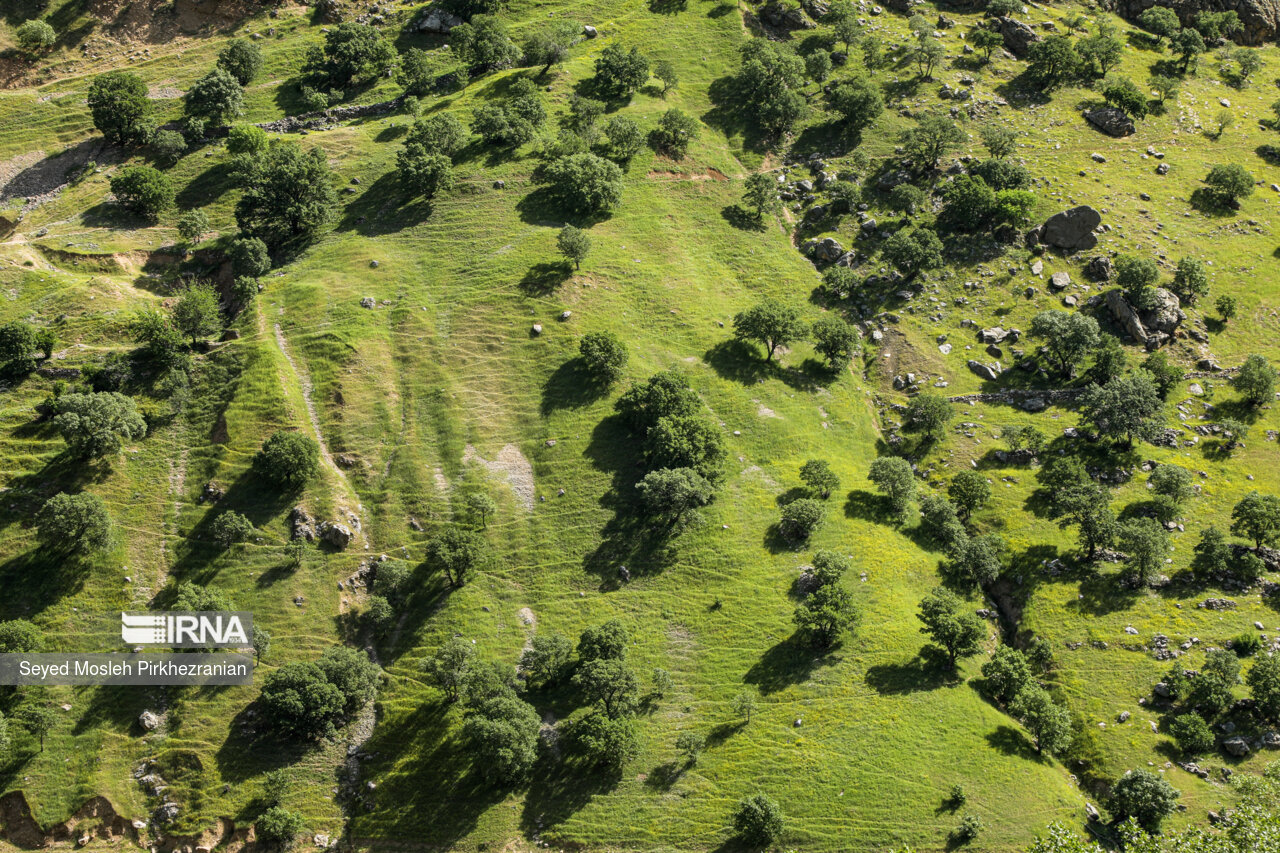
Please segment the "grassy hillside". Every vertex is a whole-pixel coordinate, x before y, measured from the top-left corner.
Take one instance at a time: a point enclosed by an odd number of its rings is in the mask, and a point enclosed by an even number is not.
[[[1210,264],[1212,296],[1187,312],[1207,343],[1180,336],[1166,351],[1187,372],[1205,357],[1235,367],[1251,352],[1275,358],[1274,167],[1255,152],[1273,139],[1275,46],[1256,48],[1267,65],[1244,90],[1222,83],[1208,54],[1163,111],[1120,140],[1093,131],[1079,116],[1099,93],[1069,84],[1045,94],[1003,50],[986,66],[962,51],[962,36],[983,18],[947,10],[946,59],[926,82],[894,48],[911,41],[905,14],[866,15],[893,60],[870,73],[855,59],[828,83],[868,72],[885,90],[889,108],[858,140],[842,133],[816,82],[804,85],[809,110],[787,137],[767,146],[732,91],[742,45],[765,36],[747,5],[515,2],[501,13],[516,39],[549,18],[598,28],[545,77],[522,67],[479,76],[458,92],[424,98],[422,114],[469,118],[523,75],[536,78],[553,126],[609,44],[673,63],[681,82],[665,96],[651,84],[611,110],[650,130],[671,106],[697,117],[701,134],[680,161],[643,149],[627,166],[621,205],[588,225],[593,249],[579,271],[561,263],[555,237],[567,219],[535,185],[538,142],[505,154],[472,142],[455,161],[456,186],[428,202],[407,194],[394,163],[412,116],[397,112],[290,137],[324,150],[342,205],[319,241],[263,278],[261,295],[230,323],[237,334],[196,353],[188,402],[178,411],[140,376],[124,387],[152,413],[150,433],[94,466],[75,462],[37,409],[59,380],[34,372],[0,392],[0,618],[29,618],[44,629],[48,650],[85,648],[117,611],[164,605],[166,584],[194,580],[222,593],[274,635],[253,687],[209,689],[48,688],[0,694],[6,716],[45,704],[59,720],[42,747],[15,723],[2,787],[21,792],[46,830],[101,794],[125,817],[146,819],[159,802],[134,780],[150,761],[181,808],[171,838],[249,826],[260,815],[263,774],[286,767],[294,779],[283,804],[303,817],[307,845],[317,833],[367,849],[730,849],[730,815],[741,797],[766,792],[786,813],[785,846],[808,850],[945,849],[962,812],[984,823],[974,850],[1019,851],[1051,820],[1081,828],[1105,781],[1148,765],[1174,782],[1184,806],[1165,826],[1197,824],[1235,799],[1220,770],[1259,773],[1269,756],[1204,758],[1210,781],[1186,773],[1158,714],[1140,701],[1171,666],[1150,653],[1153,634],[1200,642],[1180,660],[1190,668],[1241,631],[1275,633],[1276,609],[1259,593],[1185,583],[1137,592],[1120,585],[1118,565],[1083,561],[1074,534],[1050,519],[1032,467],[1000,464],[991,453],[1007,425],[1037,425],[1063,450],[1079,413],[1057,405],[1035,415],[994,399],[959,404],[945,439],[916,456],[922,492],[942,493],[954,472],[978,467],[994,488],[974,527],[1004,535],[1012,555],[980,653],[951,670],[930,653],[915,611],[940,580],[944,553],[915,519],[897,527],[865,476],[909,399],[892,381],[910,372],[949,395],[1057,386],[1060,380],[1014,369],[989,383],[965,366],[989,358],[967,322],[1027,330],[1035,313],[1103,290],[1082,273],[1093,254],[1119,252],[1157,258],[1165,279],[1187,254]],[[56,328],[54,367],[91,368],[134,348],[127,322],[140,308],[172,306],[179,270],[208,267],[237,229],[230,154],[213,139],[168,168],[180,209],[203,208],[214,230],[193,260],[181,261],[174,210],[152,224],[128,215],[110,198],[109,178],[146,155],[102,145],[83,100],[95,73],[123,65],[145,78],[163,121],[181,115],[180,93],[209,69],[228,36],[257,37],[266,66],[245,92],[245,121],[264,122],[302,111],[296,82],[327,27],[309,7],[288,6],[191,31],[107,25],[76,2],[54,3],[46,15],[64,36],[43,59],[14,61],[0,99],[0,148],[8,209],[22,218],[0,245],[0,319]],[[981,118],[1018,131],[1017,159],[1036,177],[1034,223],[1075,203],[1096,206],[1108,227],[1095,252],[1043,256],[981,236],[948,235],[945,267],[922,275],[910,300],[871,285],[844,303],[829,300],[801,243],[830,235],[866,256],[859,279],[884,271],[880,237],[861,233],[856,215],[802,227],[799,203],[751,229],[731,212],[753,172],[807,179],[809,154],[870,187],[921,109],[978,106],[963,145],[945,159],[981,153]],[[647,693],[655,668],[669,671],[674,687],[641,708],[639,756],[614,775],[589,768],[571,751],[543,750],[525,785],[492,787],[462,733],[463,710],[427,683],[420,664],[452,636],[473,641],[480,659],[514,665],[533,633],[578,634],[615,617],[632,635],[628,659]],[[628,384],[672,367],[683,371],[729,451],[722,490],[701,524],[667,546],[631,508],[639,451],[612,407]],[[1273,407],[1261,407],[1244,447],[1225,457],[1203,443],[1090,454],[1099,466],[1137,472],[1110,493],[1116,509],[1146,498],[1144,461],[1185,465],[1202,489],[1181,514],[1167,574],[1185,569],[1203,527],[1229,528],[1231,509],[1248,491],[1277,492]],[[376,704],[331,741],[293,746],[273,736],[253,701],[267,672],[341,642],[369,648],[387,675]],[[998,644],[1032,632],[1050,642],[1057,666],[1045,679],[1076,718],[1076,747],[1057,758],[1038,753],[1028,732],[983,693],[979,667]],[[829,373],[807,342],[785,349],[772,363],[732,338],[732,316],[765,297],[863,322],[865,351],[848,368]],[[860,626],[833,649],[813,650],[794,632],[795,582],[819,547],[848,555]],[[30,519],[58,491],[86,491],[106,500],[117,531],[111,548],[77,563],[39,546]],[[426,541],[481,491],[499,507],[482,532],[497,558],[467,586],[453,590],[424,563]],[[296,495],[269,490],[249,468],[254,452],[277,428],[316,429],[331,461]],[[413,568],[413,589],[386,637],[370,637],[351,575],[380,554]],[[799,489],[801,464],[826,458],[842,480],[809,544],[793,548],[776,531],[780,506]],[[1221,377],[1186,379],[1169,395],[1168,426],[1210,423],[1239,396]],[[1202,212],[1190,200],[1217,163],[1243,163],[1261,184],[1236,213]],[[297,570],[285,554],[295,504],[322,520],[361,520],[346,551],[308,547]],[[624,378],[605,392],[585,382],[576,357],[582,335],[612,331],[631,352]],[[567,731],[589,708],[569,687],[526,695],[546,726]],[[1143,82],[1160,55],[1124,20],[1085,10],[1118,26],[1128,45],[1116,72]],[[222,552],[208,542],[213,516],[233,508],[256,527],[251,541]],[[392,11],[381,28],[401,51],[445,42],[412,29],[419,6]],[[1063,30],[1075,6],[1032,7],[1019,18]],[[674,742],[686,730],[708,738],[697,765],[683,769]],[[347,99],[370,104],[398,96],[396,80],[383,77]],[[899,218],[872,189],[865,212],[889,229]],[[759,695],[759,712],[745,723],[731,705],[744,689]],[[1223,325],[1211,307],[1219,293],[1238,298],[1238,316]],[[1203,132],[1225,100],[1237,122],[1217,136]],[[831,36],[826,24],[789,40],[804,53]],[[970,106],[937,96],[972,76]],[[1233,611],[1196,608],[1212,595],[1236,599]],[[165,715],[153,733],[136,724],[143,709]],[[1071,272],[1065,295],[1045,286],[1055,271]],[[210,481],[228,491],[216,505],[201,498]],[[968,796],[963,809],[946,801],[957,784]],[[971,589],[966,608],[994,607]],[[1145,355],[1128,341],[1130,367]],[[9,40],[21,13],[0,26]]]

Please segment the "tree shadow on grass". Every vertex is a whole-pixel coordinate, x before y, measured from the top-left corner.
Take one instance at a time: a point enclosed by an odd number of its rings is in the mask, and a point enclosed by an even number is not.
[[[1230,202],[1218,194],[1205,187],[1200,187],[1193,191],[1190,196],[1188,202],[1192,208],[1206,216],[1217,218],[1235,217],[1239,211],[1239,204]]]
[[[597,378],[588,368],[583,358],[575,356],[558,367],[544,385],[541,406],[542,416],[548,416],[561,409],[579,409],[593,404],[608,394],[609,386],[601,382]]]
[[[0,563],[0,588],[21,593],[6,596],[6,603],[0,610],[8,618],[28,618],[80,589],[93,564],[59,549],[39,547],[14,556]]]
[[[527,296],[534,297],[541,297],[549,295],[555,291],[572,276],[572,269],[568,263],[563,261],[543,262],[532,265],[517,285],[518,289]]]
[[[721,217],[733,227],[743,231],[762,232],[767,229],[764,221],[756,217],[751,211],[747,210],[737,203],[733,203],[722,208]]]
[[[906,664],[884,664],[869,667],[865,676],[865,683],[882,695],[900,695],[931,690],[959,684],[961,680],[952,665],[941,651],[930,645],[926,645]]]
[[[567,223],[579,228],[586,229],[609,219],[612,214],[605,212],[577,212],[566,210],[564,203],[553,188],[549,186],[539,186],[516,203],[516,208],[523,223],[551,227],[557,227]]]
[[[644,782],[645,787],[661,792],[667,792],[678,782],[686,767],[684,761],[672,760],[656,766],[647,773]]]
[[[762,695],[768,695],[808,679],[817,668],[837,664],[841,658],[830,649],[819,650],[802,642],[797,633],[776,644],[765,652],[761,659],[751,666],[744,677],[746,683],[757,686]]]
[[[377,236],[395,233],[429,218],[434,208],[429,200],[419,197],[408,198],[397,172],[393,170],[376,179],[366,190],[347,206],[336,228],[337,231],[354,231],[364,236]]]
[[[1080,612],[1095,616],[1105,615],[1129,609],[1136,603],[1141,591],[1128,585],[1120,572],[1105,573],[1093,572],[1082,580],[1079,589],[1079,596],[1074,604]]]
[[[196,208],[211,204],[227,192],[235,188],[235,183],[228,164],[224,162],[215,164],[204,170],[183,187],[177,194],[175,201],[178,208],[184,210]]]
[[[1024,733],[1008,725],[998,725],[995,730],[987,734],[985,738],[989,745],[1004,755],[1019,758],[1041,764],[1047,763],[1045,757],[1035,749],[1034,744],[1028,739]]]
[[[889,525],[894,524],[897,520],[887,497],[865,490],[855,489],[850,491],[844,506],[844,513],[847,518],[867,520],[879,524]]]
[[[748,723],[744,720],[738,720],[734,722],[721,723],[713,727],[708,733],[706,739],[706,748],[711,749],[720,746],[730,738],[743,730]]]
[[[528,838],[554,830],[586,806],[597,796],[606,795],[616,787],[621,778],[618,771],[605,770],[589,765],[572,755],[558,761],[552,756],[544,754],[533,769],[532,782],[527,791],[520,819],[520,829]]]
[[[242,783],[259,774],[295,763],[315,747],[315,743],[302,740],[292,740],[281,736],[265,723],[266,715],[257,701],[242,709],[231,721],[229,735],[216,752],[214,758],[219,770],[220,779],[235,784]]]
[[[704,360],[721,378],[746,385],[755,384],[774,375],[777,366],[760,358],[760,349],[754,344],[735,338],[731,338],[713,345],[703,356]]]

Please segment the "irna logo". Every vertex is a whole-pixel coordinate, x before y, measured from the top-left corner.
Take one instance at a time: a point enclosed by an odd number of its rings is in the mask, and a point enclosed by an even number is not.
[[[205,648],[224,647],[237,648],[249,646],[252,627],[252,615],[246,612],[207,611],[203,612],[121,612],[121,638],[129,645],[160,645],[178,648]]]

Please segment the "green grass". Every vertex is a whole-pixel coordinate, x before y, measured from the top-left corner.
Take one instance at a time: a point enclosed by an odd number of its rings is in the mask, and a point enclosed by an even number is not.
[[[728,841],[729,815],[738,798],[761,790],[779,800],[788,819],[787,844],[804,850],[942,848],[961,815],[943,806],[956,783],[984,823],[981,850],[1015,851],[1051,819],[1082,824],[1086,799],[1065,764],[1036,755],[1021,728],[979,693],[977,656],[951,675],[924,662],[915,604],[938,580],[939,553],[923,548],[915,527],[888,527],[865,479],[899,372],[946,378],[950,394],[985,390],[964,362],[987,358],[962,319],[1027,329],[1034,312],[1057,305],[1020,247],[984,264],[959,257],[910,304],[888,303],[898,320],[861,369],[828,377],[801,344],[770,370],[728,342],[732,315],[765,295],[800,303],[816,318],[818,276],[779,221],[758,232],[735,229],[724,215],[749,173],[782,165],[708,97],[749,35],[738,9],[697,1],[673,15],[635,5],[516,2],[507,15],[517,33],[552,14],[594,24],[601,32],[544,81],[549,112],[561,112],[603,46],[615,42],[676,63],[682,82],[665,99],[645,90],[619,111],[647,128],[671,105],[704,119],[703,134],[679,163],[643,152],[630,164],[622,206],[589,230],[594,248],[579,273],[563,270],[553,244],[562,219],[530,200],[533,154],[471,153],[457,165],[458,188],[429,204],[402,198],[392,171],[404,115],[358,122],[300,140],[323,148],[348,193],[335,228],[297,261],[268,276],[258,305],[235,322],[241,337],[199,358],[193,400],[183,414],[96,471],[73,471],[59,461],[62,441],[31,418],[53,382],[32,375],[0,398],[0,511],[4,617],[33,617],[60,648],[74,648],[99,614],[146,606],[169,578],[210,582],[274,633],[273,653],[257,675],[343,640],[362,642],[346,614],[360,606],[339,586],[365,554],[310,552],[300,571],[283,570],[288,509],[301,501],[321,519],[359,503],[370,552],[420,562],[427,534],[469,489],[489,490],[500,507],[486,531],[499,563],[457,592],[422,574],[393,635],[377,649],[388,675],[348,831],[358,846],[472,850],[504,847],[521,837],[595,849],[712,849]],[[1085,128],[1077,109],[1093,92],[1065,88],[1041,105],[1015,99],[1009,82],[1021,64],[939,71],[863,134],[871,158],[890,158],[907,109],[937,104],[936,86],[972,72],[977,98],[1010,97],[999,119],[1020,131],[1019,156],[1039,178],[1037,217],[1083,201],[1105,210],[1101,250],[1159,254],[1166,276],[1184,252],[1212,261],[1214,291],[1240,298],[1240,317],[1210,334],[1212,355],[1229,365],[1258,350],[1275,356],[1271,168],[1252,153],[1276,133],[1253,123],[1268,114],[1269,71],[1242,92],[1214,82],[1209,57],[1175,104],[1122,141]],[[20,733],[2,779],[50,826],[102,793],[124,814],[144,816],[151,805],[130,775],[144,757],[201,767],[171,781],[183,811],[176,830],[197,833],[222,816],[243,825],[255,817],[260,773],[281,765],[297,768],[287,805],[305,815],[308,833],[341,834],[345,815],[335,798],[346,741],[297,750],[272,742],[244,712],[257,688],[156,693],[58,687],[43,695],[0,696],[6,714],[31,701],[70,705],[42,752]],[[1164,766],[1173,756],[1139,700],[1170,665],[1122,647],[1159,633],[1212,646],[1276,615],[1251,592],[1223,615],[1194,608],[1203,594],[1119,596],[1108,577],[1042,576],[1039,560],[1073,554],[1074,536],[1034,513],[1032,470],[984,467],[996,494],[977,522],[1006,536],[1019,559],[1022,626],[1051,639],[1059,666],[1052,680],[1089,732],[1105,777],[1154,761],[1184,793],[1187,823],[1230,801],[1227,789]],[[642,719],[642,754],[615,779],[543,760],[528,786],[510,793],[484,788],[460,734],[461,714],[422,681],[420,661],[454,632],[475,641],[483,658],[513,663],[529,634],[520,611],[533,610],[537,631],[569,635],[614,616],[631,629],[636,671],[670,670],[676,687]],[[124,219],[106,199],[113,160],[24,217],[20,240],[0,247],[0,319],[56,320],[68,364],[80,367],[126,347],[130,312],[166,299],[164,280],[140,274],[148,253],[176,241],[172,217],[153,226]],[[610,416],[620,388],[670,366],[684,370],[731,450],[724,489],[701,528],[683,534],[672,560],[655,559],[644,531],[615,518],[619,489],[630,489],[634,448]],[[0,92],[0,158],[73,147],[92,136],[82,96],[98,65],[62,50],[41,64],[39,84]],[[1182,568],[1203,525],[1227,526],[1232,505],[1249,489],[1277,490],[1269,408],[1230,461],[1198,448],[1137,448],[1125,465],[1175,462],[1209,475],[1185,513],[1170,569]],[[793,644],[791,582],[818,546],[850,554],[862,628],[828,656]],[[328,448],[361,460],[341,477],[329,469],[299,496],[279,496],[248,470],[253,451],[278,427],[310,429],[299,377],[276,342],[277,323],[295,364],[306,374]],[[24,522],[58,488],[86,488],[109,501],[119,544],[87,565],[57,574]],[[235,34],[263,33],[267,67],[247,95],[249,121],[278,118],[307,49],[322,29],[298,12],[246,21]],[[1066,409],[1031,415],[1003,406],[976,403],[924,465],[936,486],[989,451],[1007,423],[1033,423],[1054,434],[1077,421]],[[843,482],[810,546],[794,551],[776,544],[777,502],[808,458],[828,458]],[[235,233],[224,150],[210,144],[169,170],[185,203],[205,207],[219,236]],[[615,331],[631,351],[626,379],[605,396],[591,396],[567,366],[583,333]],[[153,86],[182,89],[212,65],[221,37],[183,37],[131,63]],[[1233,218],[1204,216],[1187,201],[1216,162],[1244,162],[1264,184]],[[260,536],[224,555],[198,543],[213,514],[229,508],[248,514]],[[510,443],[530,461],[535,489],[531,511],[501,477],[469,458],[492,460]],[[507,71],[425,104],[464,118],[522,71]],[[1225,96],[1242,119],[1218,141],[1194,132],[1192,111],[1209,116]],[[676,736],[691,729],[711,740],[696,766],[672,776]],[[572,691],[531,697],[541,714],[570,721],[585,711]],[[873,256],[877,248],[849,217],[823,231]],[[761,692],[760,714],[741,727],[729,703],[744,686]],[[837,152],[818,114],[796,150]],[[1142,81],[1155,54],[1130,47],[1120,71]],[[167,706],[167,728],[141,737],[137,714]],[[1045,274],[1067,268],[1078,284],[1084,257],[1045,259]],[[1142,475],[1113,494],[1117,508],[1144,496]],[[210,479],[231,490],[215,508],[197,501]],[[1189,368],[1205,352],[1181,339],[1171,353]],[[901,42],[906,21],[887,14],[872,22]],[[1170,175],[1157,178],[1147,144],[1167,153]],[[391,98],[395,83],[383,80],[358,100]],[[945,37],[953,56],[974,15]],[[1231,390],[1209,381],[1212,403],[1232,400]],[[883,223],[893,217],[872,197],[870,213]],[[1035,10],[1029,19],[1060,19],[1065,10]],[[177,117],[181,102],[164,100],[163,116]],[[1260,769],[1264,755],[1230,767]]]

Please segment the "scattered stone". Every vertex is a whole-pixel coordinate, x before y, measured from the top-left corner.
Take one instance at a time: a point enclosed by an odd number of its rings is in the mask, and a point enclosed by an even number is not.
[[[160,722],[159,716],[149,710],[144,710],[139,716],[138,721],[139,725],[146,731],[153,731],[159,726]]]
[[[376,304],[376,300],[372,297],[365,297],[361,299],[360,304],[362,308],[371,309],[375,308]]]
[[[1231,755],[1238,757],[1244,757],[1250,754],[1250,748],[1246,740],[1240,736],[1234,736],[1223,741],[1222,746],[1224,750]]]
[[[324,542],[338,549],[344,549],[350,542],[353,534],[350,528],[343,524],[336,522],[322,522],[318,529],[319,536]]]
[[[1122,110],[1115,107],[1102,107],[1084,112],[1083,117],[1090,123],[1106,134],[1113,137],[1125,137],[1133,134],[1136,130],[1133,120]],[[1105,162],[1105,158],[1099,154],[1094,154],[1093,159],[1097,162]]]

